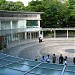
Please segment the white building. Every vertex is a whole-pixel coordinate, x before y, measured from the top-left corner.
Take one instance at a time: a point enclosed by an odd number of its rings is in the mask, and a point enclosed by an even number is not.
[[[27,12],[13,11],[8,11],[0,10],[0,38],[1,36],[5,38],[4,39],[8,41],[8,42],[11,41],[19,40],[24,39],[29,39],[36,38],[40,36],[40,28],[41,30],[40,26],[40,22],[41,18],[40,15],[44,12]]]

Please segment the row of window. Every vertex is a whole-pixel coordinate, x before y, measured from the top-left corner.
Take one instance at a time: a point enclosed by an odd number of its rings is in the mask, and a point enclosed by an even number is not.
[[[29,28],[35,27],[38,26],[38,21],[36,20],[27,20],[26,23],[26,27]],[[11,27],[10,26],[10,22],[8,21],[1,21],[1,25],[2,29],[10,29]],[[17,21],[13,21],[12,24],[13,22],[13,28],[18,28],[17,25],[18,24]],[[23,25],[22,24],[22,26],[23,26]]]

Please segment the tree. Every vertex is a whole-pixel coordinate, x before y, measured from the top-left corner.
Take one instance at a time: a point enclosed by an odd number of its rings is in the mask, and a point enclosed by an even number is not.
[[[69,12],[70,18],[69,16],[68,23],[69,27],[75,27],[75,0],[69,0],[69,6],[68,10],[69,8]]]
[[[1,1],[0,10],[4,10],[15,11],[24,11],[25,9],[23,8],[25,8],[23,3],[19,1],[15,2],[9,1]]]

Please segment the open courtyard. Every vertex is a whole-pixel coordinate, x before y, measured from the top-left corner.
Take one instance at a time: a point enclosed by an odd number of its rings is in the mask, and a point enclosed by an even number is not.
[[[40,43],[39,44],[38,39],[28,40],[17,41],[9,43],[8,48],[8,49],[3,51],[3,53],[8,54],[13,56],[22,58],[26,59],[35,60],[37,58],[40,62],[40,60],[43,55],[46,56],[47,56],[48,53],[50,56],[50,60],[52,64],[52,55],[55,54],[57,58],[57,62],[58,64],[58,59],[61,53],[63,56],[63,57],[67,56],[68,58],[68,62],[69,64],[73,64],[73,58],[75,54],[75,46],[74,48],[75,43],[75,39],[73,38],[68,38],[70,39],[64,38],[55,38],[57,39],[53,38],[47,38],[42,40],[44,41]]]

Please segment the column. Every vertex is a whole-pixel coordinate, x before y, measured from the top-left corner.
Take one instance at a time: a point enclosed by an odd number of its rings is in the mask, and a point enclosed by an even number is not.
[[[31,32],[30,35],[30,40],[32,37],[31,36]]]
[[[68,38],[68,29],[67,31],[67,40]]]
[[[12,21],[10,21],[10,25],[11,29],[13,28],[12,25]]]
[[[56,30],[54,30],[54,38],[56,38]]]
[[[0,21],[0,31],[1,29],[1,19]]]
[[[10,25],[11,31],[11,41],[13,41],[13,37],[12,28],[12,21],[10,21]]]
[[[6,43],[8,49],[8,36],[6,36]]]
[[[13,34],[11,34],[11,41],[13,41]]]
[[[20,34],[18,32],[18,40],[20,44]]]
[[[43,37],[43,29],[42,31],[42,39]]]
[[[39,38],[40,36],[41,30],[40,32],[39,30]]]
[[[38,26],[40,29],[40,20],[38,20]]]
[[[25,39],[27,39],[27,32],[25,32]]]
[[[2,35],[2,31],[1,31],[0,32],[0,37]],[[1,30],[1,22],[0,20],[0,30]]]
[[[34,38],[36,38],[36,32],[34,32]]]
[[[24,20],[24,28],[26,28],[26,20]]]

